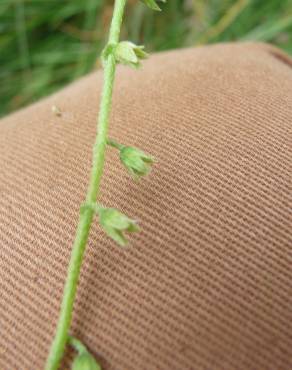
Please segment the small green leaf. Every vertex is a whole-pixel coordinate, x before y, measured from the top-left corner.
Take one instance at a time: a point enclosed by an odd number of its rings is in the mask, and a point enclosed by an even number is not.
[[[132,67],[137,68],[140,66],[140,60],[144,59],[148,57],[148,55],[144,50],[144,46],[139,46],[134,44],[134,43],[127,41],[122,41],[116,46],[115,53],[116,61],[126,65],[128,65]]]
[[[72,370],[101,370],[101,368],[92,355],[87,351],[84,351],[80,353],[75,357],[72,367]]]
[[[135,232],[139,230],[139,228],[135,221],[129,218],[125,215],[117,210],[113,208],[104,208],[100,207],[98,211],[99,217],[99,221],[101,226],[107,234],[109,236],[119,244],[119,245],[124,246],[128,243],[123,233],[126,232]]]
[[[144,176],[148,174],[151,168],[151,165],[154,161],[153,157],[150,156],[146,154],[142,151],[134,147],[128,147],[130,146],[126,147],[123,147],[120,151],[120,159],[121,161],[135,179]]]
[[[158,11],[161,11],[161,8],[157,5],[157,1],[155,0],[141,0],[144,4],[148,6],[150,9]],[[159,1],[166,2],[166,0],[165,0],[161,0]]]

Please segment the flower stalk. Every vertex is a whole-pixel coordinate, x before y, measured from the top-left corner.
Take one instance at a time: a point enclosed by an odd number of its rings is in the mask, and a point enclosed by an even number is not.
[[[46,365],[45,370],[57,370],[64,353],[65,348],[68,341],[69,330],[72,318],[73,306],[76,293],[80,270],[81,265],[94,213],[89,207],[83,212],[81,212],[74,242],[65,285],[59,318],[54,339],[49,354]],[[98,133],[93,150],[92,168],[89,185],[86,197],[86,203],[96,202],[99,195],[100,187],[100,183],[103,171],[105,158],[105,151],[107,143],[107,139],[108,125],[111,107],[114,78],[115,77],[116,61],[114,55],[109,54],[105,62],[104,69],[104,81],[97,127]],[[118,44],[121,26],[126,0],[116,0],[115,2],[109,37],[109,43],[114,44]]]
[[[127,242],[124,233],[139,231],[136,222],[114,208],[106,208],[99,206],[97,202],[100,194],[100,185],[104,167],[106,145],[112,146],[120,151],[120,160],[131,174],[135,178],[146,175],[149,171],[149,166],[153,163],[153,158],[136,148],[122,145],[108,138],[108,129],[112,100],[113,86],[115,77],[116,63],[122,63],[135,68],[140,67],[140,60],[147,57],[143,46],[139,46],[127,41],[119,42],[119,38],[122,20],[126,3],[126,0],[115,0],[112,22],[110,28],[108,43],[102,54],[102,59],[104,70],[104,79],[97,125],[97,135],[93,149],[92,168],[85,203],[81,205],[79,219],[66,279],[58,322],[55,335],[47,360],[45,370],[58,370],[66,345],[69,344],[77,350],[78,354],[73,363],[73,370],[97,370],[101,369],[93,357],[82,343],[69,335],[73,309],[81,266],[91,225],[95,214],[99,216],[100,225],[108,235],[120,245],[125,246]],[[159,10],[155,0],[142,0],[152,9]]]

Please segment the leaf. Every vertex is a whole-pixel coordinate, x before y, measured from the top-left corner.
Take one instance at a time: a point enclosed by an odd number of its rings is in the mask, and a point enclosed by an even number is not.
[[[158,6],[156,1],[154,0],[140,0],[151,9],[157,11],[161,11],[161,8]],[[165,0],[160,0],[163,2],[165,2]]]

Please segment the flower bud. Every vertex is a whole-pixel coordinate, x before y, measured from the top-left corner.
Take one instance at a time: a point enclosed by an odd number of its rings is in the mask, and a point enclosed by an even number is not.
[[[144,59],[148,57],[148,54],[143,50],[145,46],[138,46],[131,42],[127,41],[123,41],[118,43],[115,50],[115,55],[116,61],[126,65],[128,65],[132,67],[137,68],[140,66],[140,60]]]
[[[101,370],[101,368],[97,363],[92,355],[87,351],[82,351],[82,352],[78,354],[75,358],[72,366],[72,370]]]
[[[149,173],[151,167],[150,167],[154,160],[152,157],[146,154],[142,151],[134,147],[124,146],[120,151],[120,159],[121,161],[135,179],[136,179]]]
[[[154,10],[159,11],[161,10],[159,6],[157,5],[157,1],[155,0],[141,0],[143,3],[147,5],[150,9]],[[166,0],[165,0],[161,0],[159,1],[166,2]]]
[[[124,247],[127,243],[127,240],[123,234],[123,232],[135,232],[139,230],[139,228],[135,221],[129,218],[125,215],[117,210],[113,208],[104,208],[100,207],[98,211],[99,217],[99,221],[101,226],[108,235],[120,245]]]

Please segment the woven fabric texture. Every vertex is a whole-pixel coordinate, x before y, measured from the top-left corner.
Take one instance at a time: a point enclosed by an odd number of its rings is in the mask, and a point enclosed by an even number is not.
[[[139,183],[133,182],[122,166],[114,149],[108,148],[106,166],[102,184],[101,204],[119,209],[140,222],[142,231],[132,237],[129,248],[121,249],[102,232],[97,221],[93,225],[81,275],[71,331],[86,344],[106,370],[292,370],[292,285],[291,192],[292,62],[286,55],[269,45],[247,43],[219,45],[164,53],[152,56],[138,72],[125,67],[118,67],[109,134],[119,142],[137,146],[157,159],[151,174]],[[43,368],[54,333],[80,205],[84,198],[88,181],[102,79],[101,71],[88,76],[50,97],[3,119],[0,123],[0,370],[39,370]],[[69,349],[61,369],[68,369],[72,353]],[[63,114],[59,117],[52,113],[52,105],[58,106]]]

